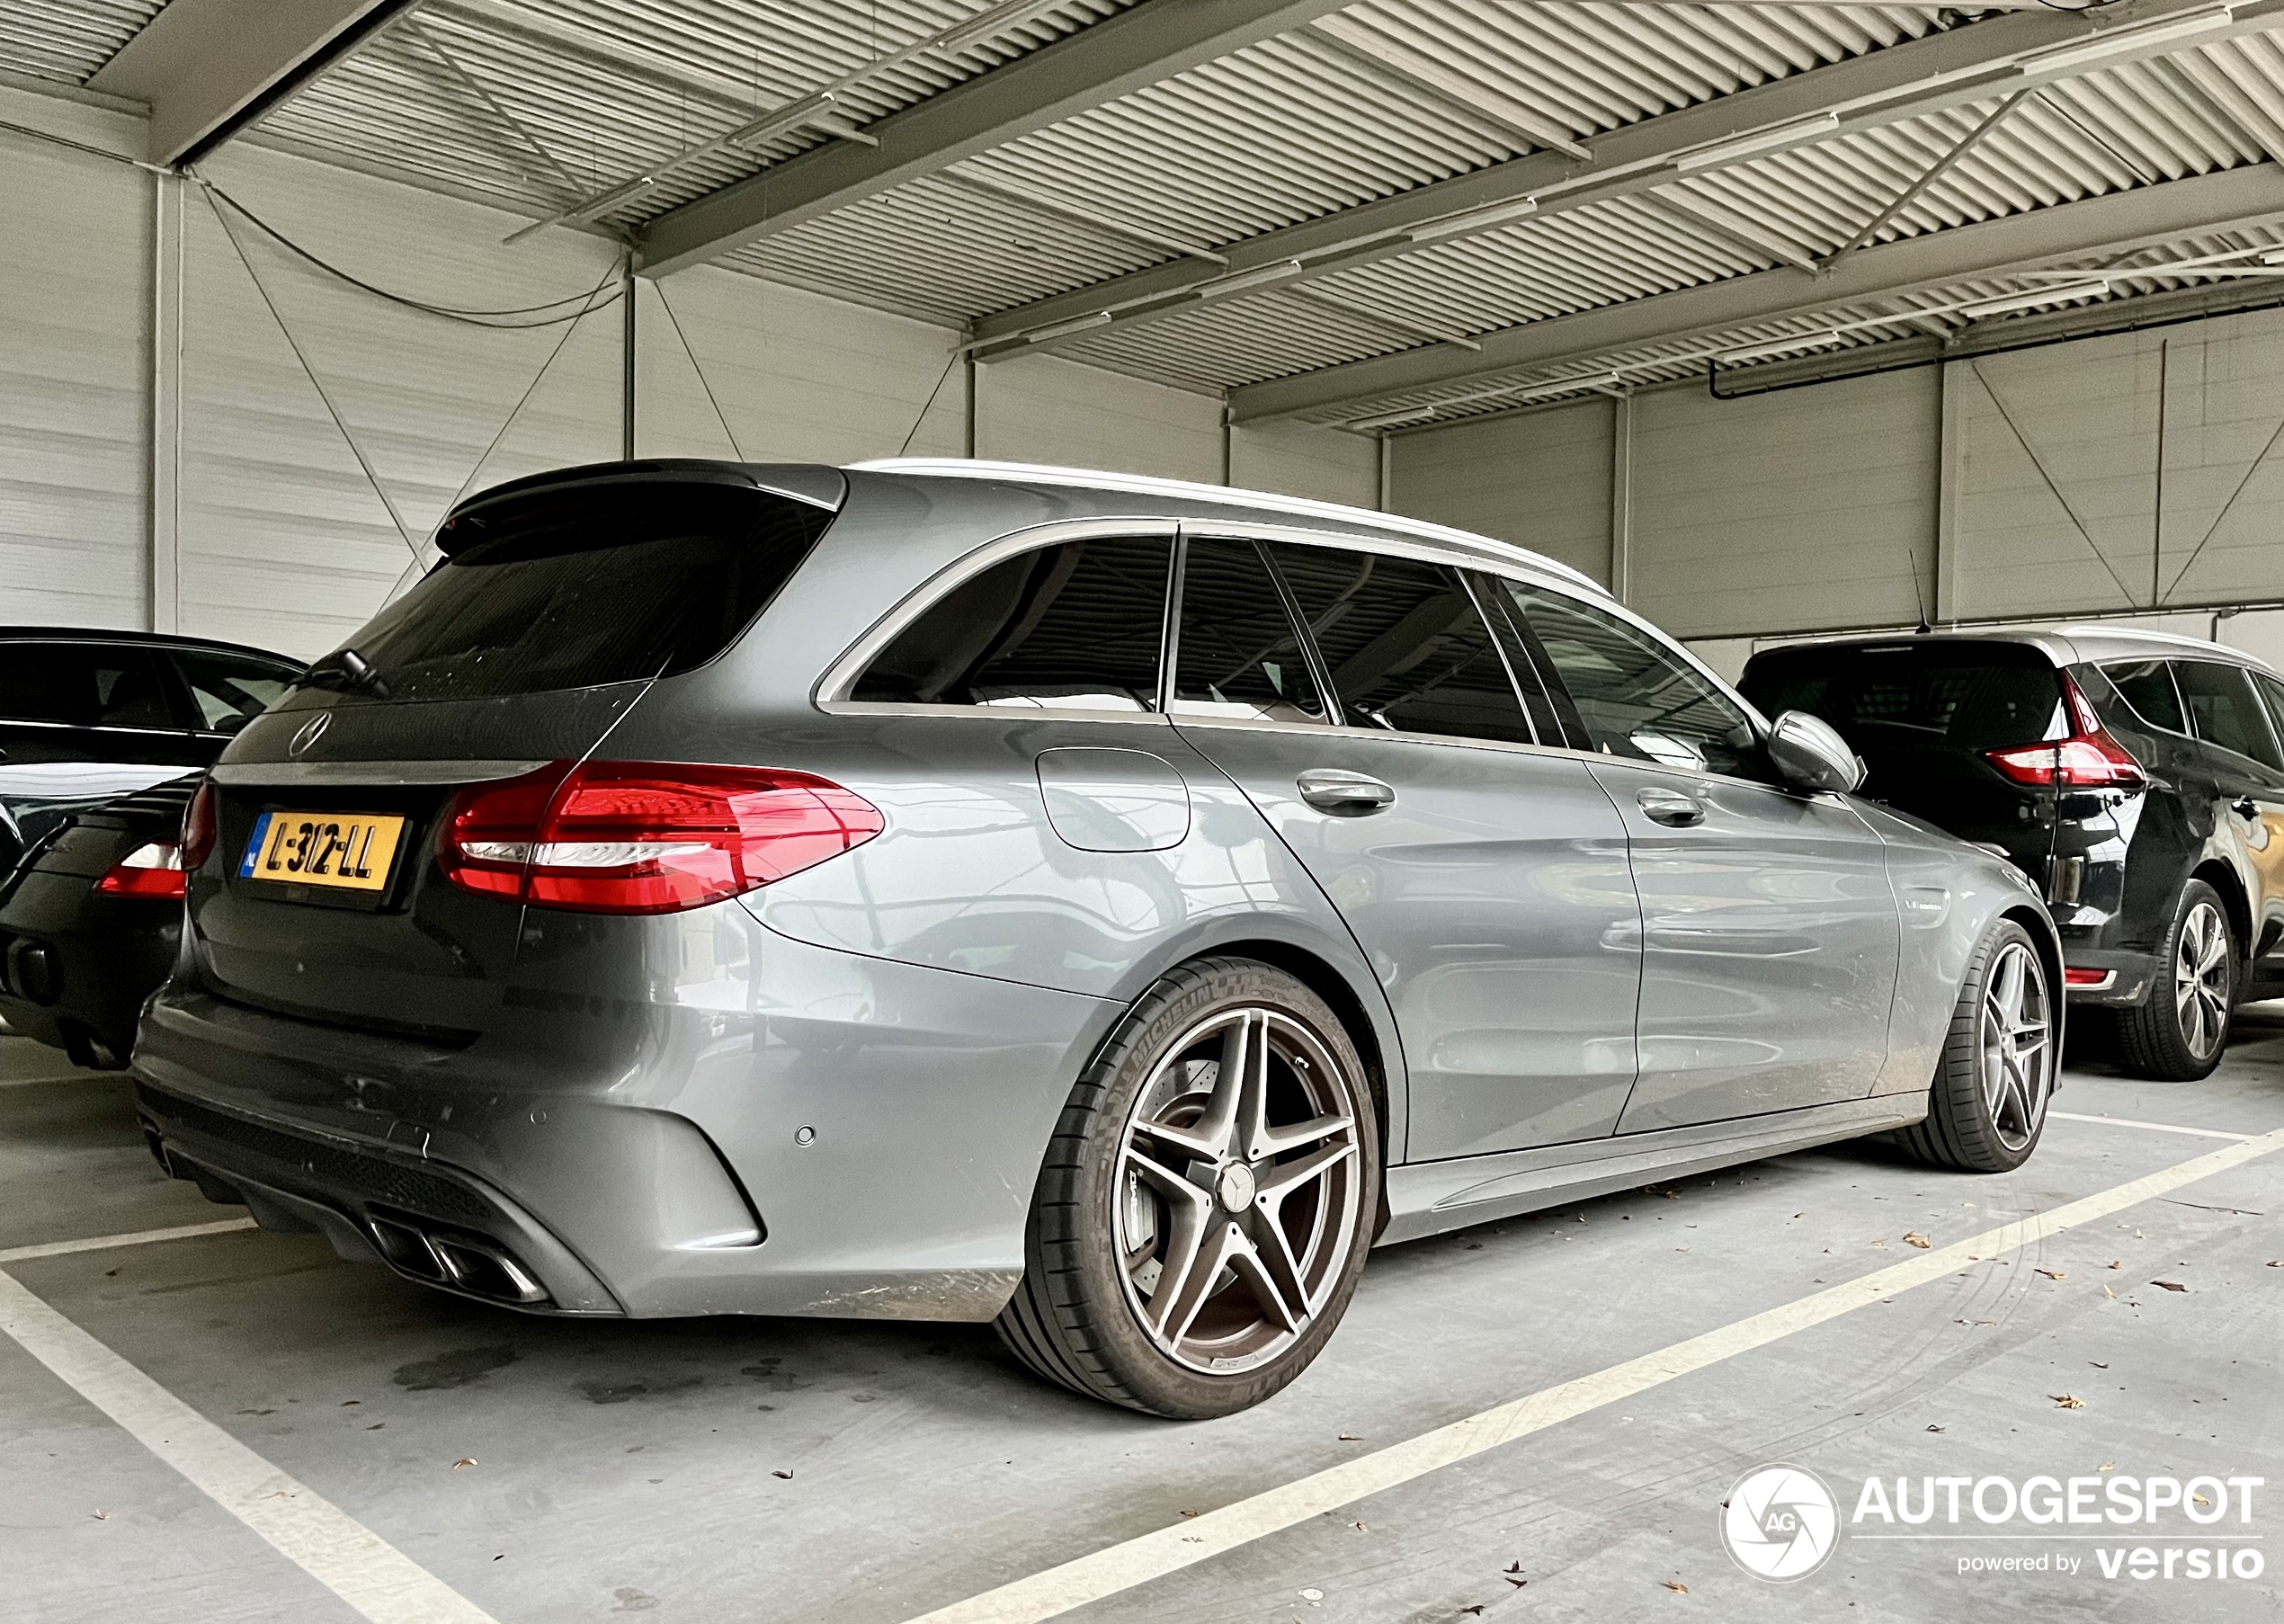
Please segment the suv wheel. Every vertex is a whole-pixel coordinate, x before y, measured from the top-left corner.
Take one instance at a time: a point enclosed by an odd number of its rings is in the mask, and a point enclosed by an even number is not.
[[[2192,879],[2183,888],[2159,956],[2160,971],[2146,1000],[2140,1006],[2119,1011],[2117,1024],[2120,1057],[2134,1074],[2156,1080],[2191,1081],[2208,1075],[2217,1066],[2226,1043],[2235,996],[2237,950],[2223,900],[2210,884]]]
[[[1298,1375],[1316,1356],[1345,1309],[1365,1261],[1379,1196],[1379,1141],[1373,1100],[1360,1056],[1333,1011],[1295,977],[1254,961],[1219,958],[1172,971],[1135,1005],[1075,1086],[1048,1149],[1028,1222],[1025,1279],[996,1325],[1004,1343],[1035,1372],[1084,1394],[1161,1416],[1203,1419],[1259,1404]]]
[[[1929,1117],[1899,1137],[1909,1152],[1933,1165],[1982,1173],[2011,1171],[2028,1159],[2040,1137],[2057,1063],[2054,1036],[2054,999],[2045,963],[2026,929],[2011,920],[2000,920],[1985,938],[1969,966],[1931,1088]]]

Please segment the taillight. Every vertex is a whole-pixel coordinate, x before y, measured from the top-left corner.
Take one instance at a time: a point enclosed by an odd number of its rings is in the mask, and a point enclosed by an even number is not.
[[[2112,789],[2137,790],[2146,786],[2146,776],[2137,761],[2105,729],[2081,689],[2065,672],[2061,679],[2074,732],[2065,739],[1985,752],[1986,757],[2003,773],[2020,784],[2069,789]]]
[[[110,896],[159,899],[181,899],[186,895],[187,877],[184,852],[175,842],[147,843],[128,854],[99,879],[95,888],[98,893]]]
[[[449,880],[465,889],[571,911],[645,915],[683,910],[736,896],[820,863],[875,836],[885,825],[879,811],[861,797],[815,775],[789,771],[696,764],[612,762],[556,763],[522,778],[467,788],[454,800],[440,834],[439,862]]]
[[[180,844],[181,867],[185,872],[200,870],[212,853],[218,836],[216,794],[210,780],[201,782],[184,811]]]
[[[2117,972],[2113,969],[2066,967],[2064,977],[2065,986],[2077,987],[2105,988],[2113,981]]]

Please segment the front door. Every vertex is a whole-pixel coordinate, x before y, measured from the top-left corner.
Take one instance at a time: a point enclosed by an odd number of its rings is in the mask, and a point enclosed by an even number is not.
[[[1841,796],[1801,794],[1773,782],[1748,715],[1677,653],[1621,618],[1555,593],[1513,584],[1507,589],[1574,705],[1571,721],[1594,753],[1592,772],[1624,816],[1642,913],[1643,979],[1637,1030],[1640,1075],[1619,1125],[1621,1133],[1646,1130],[1860,1098],[1870,1092],[1882,1067],[1900,952],[1900,922],[1880,838]]]
[[[1187,541],[1172,716],[1182,734],[1243,789],[1343,915],[1389,995],[1410,1078],[1408,1141],[1394,1158],[1421,1162],[1601,1136],[1611,1132],[1634,1077],[1633,1017],[1639,979],[1638,919],[1619,817],[1578,755],[1539,745],[1507,665],[1461,577],[1442,566],[1347,549],[1195,536]],[[1299,647],[1286,603],[1309,622],[1321,660]]]

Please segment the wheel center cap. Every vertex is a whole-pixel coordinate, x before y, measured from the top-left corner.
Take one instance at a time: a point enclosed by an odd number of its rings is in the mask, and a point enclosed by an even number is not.
[[[1241,1163],[1234,1163],[1223,1169],[1217,1181],[1216,1192],[1218,1201],[1227,1210],[1235,1213],[1245,1209],[1252,1204],[1257,1192],[1256,1180],[1250,1167]]]

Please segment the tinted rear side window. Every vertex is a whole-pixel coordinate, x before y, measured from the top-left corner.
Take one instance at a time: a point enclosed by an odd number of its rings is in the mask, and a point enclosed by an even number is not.
[[[2038,649],[2003,645],[1918,644],[1866,647],[1808,647],[1756,655],[1740,687],[1771,718],[1795,708],[1815,714],[1839,728],[1860,749],[1876,748],[1882,743],[1936,743],[1980,751],[2065,738],[2069,734],[2058,672]]]
[[[129,645],[19,643],[0,645],[0,718],[74,726],[167,729],[181,726],[170,705],[157,662],[147,650]]]
[[[1357,726],[1523,744],[1536,742],[1500,651],[1459,576],[1447,567],[1389,556],[1273,543],[1268,549],[1297,599],[1324,661],[1345,719]]]
[[[897,635],[860,677],[849,697],[867,701],[1143,712],[1156,709],[1162,633],[1172,549],[1170,540],[1111,538],[1066,543],[1008,558],[955,588]]]
[[[2168,662],[2160,660],[2112,664],[2100,668],[2134,715],[2144,724],[2179,735],[2190,732]]]
[[[1199,538],[1187,543],[1181,604],[1181,629],[1174,695],[1178,712],[1203,718],[1229,718],[1304,723],[1325,721],[1325,708],[1280,593],[1254,541]]]
[[[2240,667],[2210,661],[2173,661],[2177,679],[2200,739],[2273,767],[2284,765],[2247,672]]]
[[[295,668],[236,656],[192,650],[176,650],[173,656],[185,681],[198,711],[199,727],[210,732],[235,732],[280,698],[299,674]]]
[[[674,482],[535,494],[456,521],[454,553],[348,643],[377,669],[389,698],[405,700],[483,698],[674,675],[718,656],[748,626],[802,562],[834,515],[811,504],[746,487]]]

